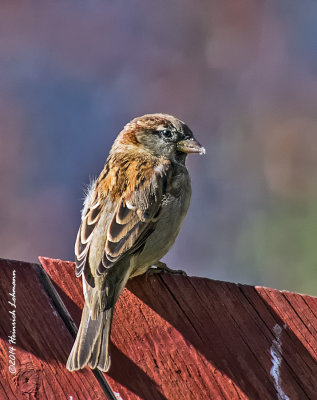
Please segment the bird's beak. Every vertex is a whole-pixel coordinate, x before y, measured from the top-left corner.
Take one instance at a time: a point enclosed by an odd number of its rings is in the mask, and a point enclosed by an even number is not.
[[[193,138],[188,139],[182,140],[177,143],[177,150],[186,153],[194,153],[205,154],[206,152],[205,148],[201,146],[199,142],[198,142]]]

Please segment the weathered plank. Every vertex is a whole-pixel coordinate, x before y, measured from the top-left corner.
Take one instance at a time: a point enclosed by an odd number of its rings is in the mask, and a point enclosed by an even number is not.
[[[215,399],[316,399],[317,387],[317,298],[269,289],[183,276],[162,275],[149,278],[139,277],[131,279],[116,305],[112,333],[112,365],[107,378],[113,390],[119,393],[122,399],[168,399],[172,400]],[[83,302],[81,279],[74,279],[74,263],[42,258],[41,263],[51,277],[65,304],[78,325]]]
[[[15,261],[0,260],[0,269],[1,273],[0,288],[0,400],[35,399],[65,399],[70,400],[105,399],[105,393],[92,372],[88,369],[81,371],[77,374],[72,374],[66,370],[65,363],[73,342],[72,337],[43,287],[39,274],[39,265]]]

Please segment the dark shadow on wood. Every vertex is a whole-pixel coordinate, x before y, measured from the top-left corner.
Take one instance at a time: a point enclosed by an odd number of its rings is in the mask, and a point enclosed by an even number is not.
[[[144,399],[163,400],[167,400],[165,396],[160,391],[158,385],[129,358],[124,354],[112,343],[111,350],[111,366],[110,371],[106,374],[108,375],[134,393]]]
[[[154,400],[167,400],[165,396],[160,391],[156,383],[145,373],[130,359],[124,354],[111,342],[111,367],[109,373],[106,374],[134,393],[142,398]],[[71,314],[77,326],[79,326],[82,311],[64,291],[61,287],[54,282],[51,282],[64,304],[67,310],[71,310]],[[60,360],[66,364],[66,361]]]
[[[278,323],[281,327],[285,324],[268,303],[263,300],[253,287],[218,282],[203,278],[176,276],[163,276],[151,277],[150,281],[153,292],[149,295],[145,277],[138,277],[129,281],[127,287],[132,293],[151,308],[178,331],[215,367],[233,381],[250,399],[257,398],[276,398],[276,390],[272,379],[270,385],[263,381],[263,376],[267,376],[272,366],[269,351],[274,339],[273,328]],[[301,399],[313,399],[317,392],[317,366],[315,360],[292,331],[288,328],[283,334],[283,368],[282,372],[287,382],[286,393],[291,392]],[[262,303],[262,309],[266,314],[266,321],[262,321],[263,317],[252,305],[246,296],[257,299]],[[256,352],[256,347],[251,342],[252,336],[259,342],[263,344],[260,349],[267,348],[267,354],[260,354]],[[304,381],[296,376],[303,369],[308,372]],[[247,379],[251,370],[257,379]],[[241,287],[244,294],[243,300],[241,304]]]

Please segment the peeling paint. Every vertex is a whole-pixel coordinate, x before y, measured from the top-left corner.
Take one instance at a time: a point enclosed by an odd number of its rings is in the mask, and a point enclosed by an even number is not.
[[[119,393],[118,392],[114,392],[115,396],[117,400],[123,400]]]
[[[274,380],[274,385],[277,392],[277,396],[278,400],[291,400],[285,393],[281,387],[280,369],[282,362],[282,345],[281,336],[283,328],[280,325],[276,324],[273,329],[275,337],[273,340],[270,350],[272,365],[273,363],[270,373]],[[286,327],[284,324],[284,330]]]

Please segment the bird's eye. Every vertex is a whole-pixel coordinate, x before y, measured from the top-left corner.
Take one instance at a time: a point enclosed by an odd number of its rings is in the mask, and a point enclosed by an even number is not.
[[[165,130],[161,130],[160,129],[159,134],[165,138],[171,138],[172,136],[172,131],[168,129],[163,129]]]

